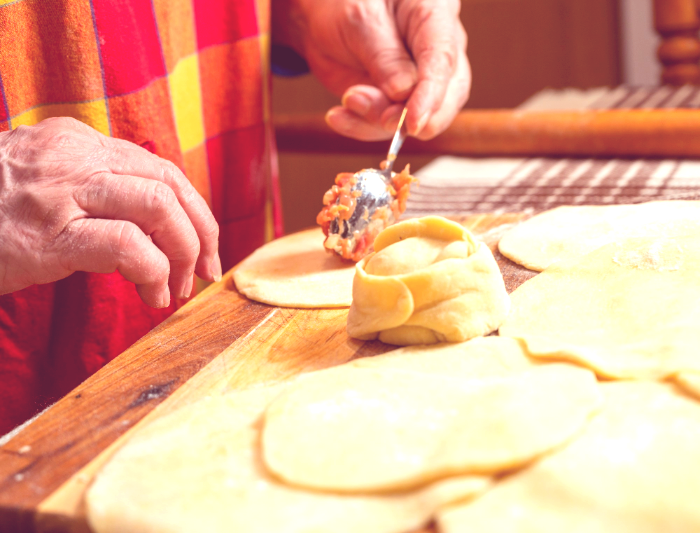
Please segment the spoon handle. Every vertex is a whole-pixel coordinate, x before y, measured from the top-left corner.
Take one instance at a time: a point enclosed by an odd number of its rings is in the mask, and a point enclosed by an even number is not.
[[[389,149],[387,157],[387,164],[385,170],[390,175],[391,171],[400,149],[407,135],[407,129],[404,123],[407,112],[407,108],[405,106],[399,120],[396,131]]]

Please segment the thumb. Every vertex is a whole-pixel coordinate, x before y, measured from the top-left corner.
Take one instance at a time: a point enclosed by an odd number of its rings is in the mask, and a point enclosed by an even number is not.
[[[366,12],[360,16],[359,24],[353,24],[356,34],[352,40],[355,44],[357,57],[376,85],[393,101],[403,101],[407,99],[418,80],[417,67],[406,49],[393,19],[386,10],[372,13]]]

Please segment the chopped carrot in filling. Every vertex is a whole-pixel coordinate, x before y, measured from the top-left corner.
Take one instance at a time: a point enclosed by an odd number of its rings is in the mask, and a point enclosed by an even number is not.
[[[331,222],[337,220],[342,234],[343,222],[349,220],[353,215],[357,206],[357,200],[361,195],[360,191],[352,189],[358,181],[353,173],[341,173],[336,176],[335,183],[323,196],[323,207],[316,219],[327,238],[324,245],[329,252],[336,253],[345,259],[356,262],[360,260],[371,252],[374,240],[381,231],[398,220],[405,210],[411,183],[416,182],[416,178],[410,175],[410,167],[408,165],[399,173],[395,173],[391,179],[391,184],[387,184],[387,190],[393,199],[390,205],[378,208],[370,218],[366,209],[363,218],[370,221],[364,232],[356,231],[344,239],[336,234],[329,234]]]

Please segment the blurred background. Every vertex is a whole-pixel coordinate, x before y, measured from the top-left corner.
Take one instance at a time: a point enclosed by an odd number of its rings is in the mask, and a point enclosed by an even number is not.
[[[652,0],[462,0],[461,17],[469,36],[468,54],[473,72],[472,94],[466,108],[513,108],[543,89],[610,87],[621,85],[653,85],[658,83],[659,66],[654,57],[658,43],[652,20]],[[286,233],[314,225],[323,192],[328,189],[337,173],[379,166],[378,156],[289,153],[279,152],[280,172]],[[310,75],[294,78],[275,77],[273,83],[273,109],[276,114],[324,112],[340,100],[326,90]],[[433,157],[415,156],[399,158],[398,165],[410,163],[413,172],[428,163]]]

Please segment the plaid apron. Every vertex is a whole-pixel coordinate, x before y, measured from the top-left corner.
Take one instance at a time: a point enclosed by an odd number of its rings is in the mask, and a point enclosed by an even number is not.
[[[55,116],[72,116],[106,135],[129,140],[178,165],[211,207],[221,229],[220,250],[224,271],[282,230],[270,113],[269,70],[269,0],[0,0],[0,132]],[[0,296],[0,435],[65,394],[174,312],[176,303],[160,311],[143,305],[133,286],[116,273],[104,275],[78,272],[60,281]]]

